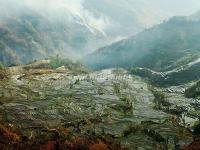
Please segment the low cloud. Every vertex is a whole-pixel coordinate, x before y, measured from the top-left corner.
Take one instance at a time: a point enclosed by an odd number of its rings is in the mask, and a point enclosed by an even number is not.
[[[67,16],[75,21],[80,24],[86,26],[90,31],[95,33],[95,29],[105,35],[105,29],[109,26],[110,22],[108,17],[101,14],[98,14],[98,16],[95,15],[91,12],[83,7],[84,0],[0,0],[1,7],[4,7],[4,11],[10,11],[14,10],[20,12],[18,13],[22,12],[27,11],[27,8],[37,12],[41,14],[42,15],[48,15],[49,18],[53,18],[54,19],[58,18],[59,15],[63,15],[64,12],[66,12]],[[8,12],[4,12],[5,15]]]

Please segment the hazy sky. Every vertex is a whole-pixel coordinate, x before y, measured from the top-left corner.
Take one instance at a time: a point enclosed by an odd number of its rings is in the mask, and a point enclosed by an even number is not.
[[[171,11],[171,15],[189,15],[196,12],[200,10],[200,0],[148,0],[149,2],[153,2],[154,4],[163,8],[165,12],[166,11],[169,12]]]
[[[138,3],[142,1],[147,2],[152,4],[150,5],[156,5],[156,6],[161,8],[165,11],[170,12],[171,10],[172,15],[188,15],[195,12],[195,11],[200,10],[200,0],[123,0],[125,1],[129,1],[133,6],[134,8],[134,4]],[[25,4],[31,7],[37,8],[41,8],[44,10],[49,8],[52,9],[59,9],[60,7],[64,7],[70,11],[70,12],[80,14],[80,10],[83,9],[82,4],[85,1],[91,1],[89,0],[0,0],[0,2],[7,3],[5,2],[9,2],[14,5],[17,3]],[[112,1],[113,3],[117,3],[121,1],[119,0],[106,0],[108,1]],[[100,0],[95,0],[99,3],[96,4],[100,3]]]
[[[11,11],[11,9],[16,8],[17,10],[17,6],[24,6],[24,5],[29,8],[35,10],[40,13],[45,13],[49,14],[49,17],[53,17],[57,18],[57,14],[58,14],[63,11],[65,11],[74,16],[76,16],[81,19],[85,26],[89,26],[88,27],[92,32],[92,27],[101,32],[104,34],[104,29],[106,29],[111,23],[112,18],[110,18],[105,15],[101,15],[101,11],[98,15],[98,17],[92,12],[86,9],[83,4],[86,1],[91,1],[89,0],[0,0],[0,1],[1,16],[4,15],[4,16],[8,13],[5,11]],[[113,4],[113,5],[117,3],[125,4],[124,2],[126,1],[129,7],[132,6],[133,8],[138,6],[142,7],[145,3],[144,8],[139,8],[144,10],[148,9],[148,6],[152,8],[159,13],[161,13],[162,18],[166,19],[172,16],[181,15],[190,15],[200,10],[200,0],[107,0],[109,4]],[[101,0],[91,0],[94,2],[98,4],[101,3]],[[5,12],[3,14],[3,10],[1,7],[4,7]],[[23,11],[21,7],[18,11]],[[5,5],[1,6],[3,4]]]

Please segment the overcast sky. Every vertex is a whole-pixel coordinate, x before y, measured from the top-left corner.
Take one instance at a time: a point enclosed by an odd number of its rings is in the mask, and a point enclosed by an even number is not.
[[[190,15],[200,10],[200,0],[148,0],[146,1],[152,2],[156,5],[161,7],[166,11],[170,12],[171,10],[171,15]]]
[[[31,9],[35,10],[40,13],[49,13],[48,17],[52,17],[57,18],[57,12],[58,14],[63,11],[64,11],[68,12],[74,16],[77,16],[83,20],[83,21],[86,25],[94,27],[103,33],[105,28],[110,25],[110,20],[112,20],[112,18],[110,18],[105,15],[101,15],[101,11],[98,15],[98,17],[92,12],[83,7],[85,6],[82,4],[86,1],[90,3],[90,1],[91,1],[98,6],[101,2],[101,0],[4,0],[0,0],[0,6],[1,12],[0,16],[5,16],[14,9],[20,8],[17,10],[20,11],[18,12],[23,11],[23,7],[18,6],[25,6]],[[152,8],[153,8],[154,12],[159,13],[161,13],[161,15],[163,19],[167,19],[170,17],[180,15],[190,15],[200,10],[200,0],[108,0],[104,0],[104,4],[107,1],[112,5],[118,4],[119,6],[124,4],[128,4],[127,7],[142,7],[138,9],[144,9],[144,10],[148,9],[148,6]],[[109,11],[109,6],[107,6],[107,7]],[[144,8],[143,7],[143,3],[144,5],[145,3]],[[92,7],[96,7],[95,5]],[[126,8],[129,9],[131,8]]]
[[[159,6],[165,10],[166,11],[172,11],[172,14],[183,15],[188,15],[193,13],[198,10],[200,10],[200,0],[125,0],[123,1],[127,1],[131,2],[132,1],[132,4],[137,3],[141,1],[145,1],[149,3],[153,3],[153,5],[155,5]],[[0,2],[5,2],[3,3],[9,2],[13,3],[14,6],[16,2],[17,3],[23,3],[28,5],[31,7],[35,7],[44,8],[42,7],[49,8],[53,8],[55,9],[60,7],[64,7],[75,13],[78,9],[78,12],[81,8],[84,1],[91,1],[89,0],[0,0]],[[118,3],[118,0],[106,0],[109,1],[113,1],[113,3]],[[101,1],[99,0],[95,0],[99,3]]]

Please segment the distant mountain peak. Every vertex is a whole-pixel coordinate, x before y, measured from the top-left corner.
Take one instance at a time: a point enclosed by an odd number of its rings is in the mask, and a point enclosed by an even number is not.
[[[186,64],[191,63],[197,60],[200,56],[200,27],[200,21],[189,18],[191,17],[186,17],[174,17],[164,22],[149,29],[143,31],[136,35],[118,42],[114,43],[110,45],[99,49],[88,56],[85,57],[85,63],[96,69],[110,68],[115,67],[142,67],[151,69],[157,71],[168,71]]]

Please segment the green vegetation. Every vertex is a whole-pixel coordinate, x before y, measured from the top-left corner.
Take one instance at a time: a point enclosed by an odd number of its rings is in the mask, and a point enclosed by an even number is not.
[[[155,74],[152,70],[145,68],[131,68],[130,70],[129,68],[129,73],[133,75],[137,75],[141,77],[146,78],[153,84],[158,84],[162,82],[162,80],[163,80],[161,75],[159,74]]]
[[[124,112],[132,112],[133,109],[133,104],[131,99],[125,95],[121,96],[120,99],[125,103],[125,106],[124,106]],[[132,99],[134,99],[132,98]],[[133,101],[134,101],[134,100]]]
[[[195,137],[195,138],[199,138],[200,136],[200,125],[199,121],[194,125],[193,130],[194,130],[193,133]]]
[[[197,82],[196,84],[188,89],[187,89],[185,93],[186,97],[191,98],[196,98],[200,99],[200,82]]]
[[[145,68],[133,68],[129,69],[129,73],[133,75],[137,75],[143,77],[143,78],[147,78],[151,83],[157,86],[164,87],[175,85],[179,85],[187,83],[194,80],[198,80],[200,75],[200,71],[199,66],[200,63],[198,63],[191,66],[185,66],[181,68],[178,69],[178,71],[174,71],[169,73],[167,72],[156,72],[156,74],[153,70]]]
[[[200,51],[200,31],[199,24],[200,26],[200,21],[189,20],[188,17],[174,17],[168,21],[149,29],[145,30],[137,35],[119,42],[110,45],[106,47],[102,48],[86,57],[85,62],[93,68],[97,69],[117,67],[122,67],[126,68],[133,67],[139,67],[151,69],[155,71],[168,71],[185,65],[199,58],[200,54],[199,49]],[[89,57],[91,59],[86,59]]]
[[[116,94],[119,95],[121,94],[121,90],[120,83],[113,83],[113,87]]]
[[[0,80],[3,79],[7,78],[9,75],[6,71],[6,69],[0,68]]]
[[[1,63],[3,62],[0,62],[0,69],[3,69],[4,67],[5,66]]]
[[[169,107],[170,105],[170,103],[165,100],[165,96],[162,92],[158,91],[157,91],[153,89],[154,90],[151,90],[155,98],[154,97],[155,109],[161,110],[163,107]]]
[[[20,16],[17,12],[11,15],[13,10],[8,13],[7,17],[11,19],[3,19],[4,24],[1,24],[0,35],[0,60],[3,64],[7,66],[21,64],[26,64],[35,60],[45,59],[58,53],[63,56],[74,56],[74,53],[83,53],[86,47],[91,46],[91,49],[93,49],[91,42],[97,41],[97,37],[82,26],[77,23],[75,27],[72,22],[68,21],[58,21],[55,23],[49,20],[44,18],[43,16],[39,14],[34,11],[25,9]],[[98,36],[98,42],[100,39]],[[100,40],[104,40],[103,36],[102,39]]]
[[[57,55],[55,56],[57,57],[52,57],[50,58],[50,62],[49,67],[53,69],[56,69],[60,67],[64,66],[68,69],[74,72],[74,73],[78,72],[76,73],[87,73],[89,70],[79,62],[74,62],[66,58],[65,59],[61,58]]]
[[[54,69],[58,68],[59,67],[64,66],[69,68],[73,68],[74,63],[70,60],[68,59],[63,59],[58,56],[60,55],[56,55],[56,57],[52,57],[50,58],[50,62],[49,66]]]

